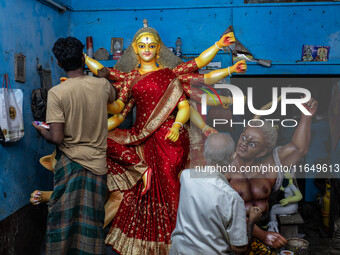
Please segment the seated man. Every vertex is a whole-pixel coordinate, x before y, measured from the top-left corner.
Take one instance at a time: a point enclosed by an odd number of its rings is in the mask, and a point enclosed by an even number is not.
[[[199,170],[189,169],[183,171],[180,178],[181,185],[179,206],[178,210],[176,227],[171,236],[172,244],[170,251],[170,255],[185,254],[229,254],[233,251],[239,254],[246,251],[249,240],[255,223],[261,215],[261,209],[257,207],[252,207],[249,213],[248,227],[246,221],[246,212],[243,200],[240,196],[229,184],[227,180],[219,170],[221,166],[229,166],[231,157],[234,152],[235,144],[230,136],[223,134],[211,134],[205,142],[204,155],[208,165],[203,169]]]

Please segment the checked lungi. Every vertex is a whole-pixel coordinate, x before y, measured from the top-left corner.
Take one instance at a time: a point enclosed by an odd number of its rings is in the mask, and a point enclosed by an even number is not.
[[[95,254],[96,255],[105,254],[104,234],[103,227],[105,214],[104,210],[106,190],[106,175],[100,176],[94,174],[77,163],[71,160],[59,151],[56,157],[58,161],[55,168],[54,185],[53,193],[48,208],[49,212],[48,216],[46,238],[46,254],[49,255]]]

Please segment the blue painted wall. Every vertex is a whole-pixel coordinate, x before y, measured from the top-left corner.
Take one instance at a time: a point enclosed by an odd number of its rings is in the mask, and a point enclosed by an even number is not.
[[[143,19],[148,19],[149,26],[153,27],[157,29],[164,43],[169,47],[175,47],[177,37],[181,37],[183,53],[189,55],[193,54],[196,55],[213,44],[231,23],[231,8],[224,8],[219,3],[219,7],[205,8],[196,7],[206,1],[198,1],[194,5],[192,1],[185,1],[182,3],[175,1],[171,6],[163,5],[156,7],[149,3],[145,3],[149,9],[143,10],[143,6],[140,2],[130,1],[125,5],[120,5],[110,0],[106,9],[100,3],[90,11],[87,11],[88,6],[83,7],[76,4],[73,6],[71,30],[72,34],[85,42],[87,36],[93,36],[94,50],[103,47],[110,51],[110,44],[111,37],[120,37],[124,38],[124,48],[128,47],[131,42],[135,32],[143,26]]]
[[[252,52],[255,57],[273,60],[272,68],[266,68],[250,63],[247,75],[306,74],[340,74],[340,49],[339,44],[340,36],[339,21],[336,15],[340,10],[340,3],[333,2],[268,4],[244,4],[244,0],[202,1],[185,0],[149,2],[133,1],[79,1],[73,0],[71,4],[73,10],[72,12],[71,33],[85,42],[85,38],[90,35],[94,38],[94,50],[103,47],[110,51],[110,37],[124,37],[124,47],[128,46],[134,34],[141,26],[144,18],[149,19],[149,26],[155,27],[159,32],[163,40],[168,47],[175,47],[176,37],[181,36],[183,44],[183,53],[187,55],[196,55],[214,43],[229,25],[233,25],[238,39]],[[304,44],[331,46],[329,62],[300,63],[295,61],[301,60],[302,46]],[[221,61],[225,66],[231,64],[231,56],[221,53],[216,57],[215,61]]]
[[[57,66],[51,51],[53,44],[59,37],[63,37],[69,35],[70,13],[68,12],[61,14],[55,10],[35,0],[18,0],[12,1],[0,0],[0,72],[1,82],[4,73],[8,73],[13,88],[18,88],[22,90],[24,95],[23,108],[25,135],[20,141],[10,144],[0,145],[0,221],[29,202],[30,193],[36,189],[47,190],[51,188],[52,184],[51,174],[41,166],[38,161],[41,156],[51,153],[53,151],[53,147],[47,144],[37,133],[31,124],[32,118],[30,107],[30,99],[32,90],[40,87],[40,81],[36,67],[38,58],[40,63],[46,69],[51,69],[53,84],[57,84],[59,77],[63,75],[62,70]],[[14,82],[14,71],[15,53],[22,52],[26,57],[26,83]]]
[[[242,42],[254,55],[264,59],[269,59],[273,61],[273,65],[270,69],[257,66],[252,66],[247,74],[340,74],[340,50],[339,43],[340,37],[339,20],[336,15],[340,8],[340,3],[320,2],[318,3],[308,3],[268,4],[253,4],[240,6],[233,9],[233,22],[237,35]],[[302,44],[312,45],[331,46],[330,53],[329,62],[322,63],[318,62],[310,63],[295,63],[301,60]],[[236,2],[243,2],[243,0],[237,0]]]

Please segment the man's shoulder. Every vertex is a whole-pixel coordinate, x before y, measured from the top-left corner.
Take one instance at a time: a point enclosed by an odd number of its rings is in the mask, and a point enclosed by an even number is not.
[[[84,80],[88,82],[99,83],[108,83],[108,80],[104,78],[101,78],[88,75],[86,75],[76,78],[72,78],[65,81],[58,85],[68,86],[66,85],[75,84],[81,84]]]
[[[98,85],[102,84],[103,85],[108,84],[110,85],[109,81],[107,79],[103,78],[92,77],[92,76],[87,75],[85,76],[84,76],[79,79],[69,79],[53,87],[51,90],[56,93],[67,91],[78,90],[84,83],[85,82],[88,84],[94,85],[98,87]]]
[[[220,178],[217,178],[215,184],[215,185],[221,192],[221,194],[225,194],[230,200],[236,200],[240,202],[243,202],[243,200],[241,196],[239,194],[232,186],[228,181],[223,174],[219,175]]]
[[[113,89],[113,87],[109,81],[105,78],[100,78],[89,76],[88,81],[89,84],[92,84],[89,86],[96,86],[94,87],[99,88],[107,92],[108,92],[112,89],[111,88]]]
[[[238,194],[232,187],[222,173],[218,173],[210,174],[206,172],[200,172],[199,170],[195,169],[186,169],[182,171],[180,179],[181,184],[185,182],[191,182],[193,181],[201,183],[201,184],[206,183],[215,186],[216,189],[220,189],[222,192],[227,193],[232,193],[236,196],[240,196]]]
[[[101,78],[92,76],[86,75],[86,79],[87,79],[94,82],[100,82],[104,83],[108,80],[105,78]]]
[[[106,78],[102,78],[90,76],[87,76],[88,81],[93,83],[106,84],[110,84],[110,83]]]
[[[228,195],[230,195],[234,198],[233,199],[239,202],[244,204],[244,200],[243,199],[237,191],[235,191],[231,186],[231,189],[229,189]]]
[[[180,180],[189,178],[190,176],[190,172],[193,170],[191,169],[185,169],[181,172],[180,179]]]
[[[202,177],[195,169],[184,169],[181,173],[180,177],[180,181],[181,185],[186,183],[190,183],[191,186],[193,184],[191,183],[198,181],[198,180],[203,178]]]
[[[61,83],[53,87],[49,90],[48,91],[48,95],[55,94],[53,95],[60,96],[65,91],[64,87],[64,83],[65,82]]]
[[[230,196],[231,196],[237,199],[239,198],[242,199],[238,193],[230,184],[225,178],[220,178],[217,182],[217,183],[219,187],[220,188],[226,193]]]

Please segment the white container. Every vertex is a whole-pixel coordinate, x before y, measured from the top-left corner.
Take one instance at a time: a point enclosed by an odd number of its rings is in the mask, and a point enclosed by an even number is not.
[[[294,255],[294,252],[287,250],[282,250],[280,253],[280,255]]]

